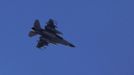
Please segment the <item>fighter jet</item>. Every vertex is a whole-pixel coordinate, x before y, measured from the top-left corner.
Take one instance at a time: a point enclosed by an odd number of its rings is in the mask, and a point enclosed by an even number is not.
[[[48,46],[49,43],[56,44],[54,45],[60,44],[67,45],[65,46],[76,47],[74,45],[67,41],[58,34],[63,34],[61,32],[56,29],[57,28],[56,24],[55,24],[53,19],[49,19],[48,22],[47,22],[45,27],[43,28],[41,28],[39,20],[37,20],[39,19],[35,20],[34,25],[31,29],[33,30],[29,32],[29,37],[32,37],[36,35],[40,35],[40,37],[38,43],[36,47],[39,48],[41,48],[45,46]]]

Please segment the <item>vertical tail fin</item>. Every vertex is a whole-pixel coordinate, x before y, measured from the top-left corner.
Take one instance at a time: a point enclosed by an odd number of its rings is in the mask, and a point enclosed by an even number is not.
[[[38,29],[36,30],[41,29],[40,23],[38,19],[36,19],[34,23],[34,27],[31,29],[36,29],[34,30]]]

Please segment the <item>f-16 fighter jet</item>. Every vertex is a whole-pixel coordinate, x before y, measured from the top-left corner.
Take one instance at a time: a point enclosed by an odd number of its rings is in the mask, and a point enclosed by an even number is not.
[[[56,24],[55,24],[53,19],[49,19],[49,21],[47,22],[45,27],[43,28],[41,28],[39,20],[35,20],[34,25],[32,28],[32,31],[29,32],[29,37],[32,37],[36,35],[40,35],[40,37],[38,43],[36,47],[39,48],[41,48],[45,46],[48,46],[49,42],[50,43],[57,45],[55,44],[61,44],[72,47],[76,47],[74,45],[62,38],[59,34],[63,34],[61,32],[56,29],[57,28]]]

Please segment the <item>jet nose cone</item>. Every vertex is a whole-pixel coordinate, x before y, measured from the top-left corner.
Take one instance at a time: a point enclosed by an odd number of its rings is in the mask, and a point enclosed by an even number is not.
[[[71,44],[68,45],[71,47],[75,47],[75,45]]]

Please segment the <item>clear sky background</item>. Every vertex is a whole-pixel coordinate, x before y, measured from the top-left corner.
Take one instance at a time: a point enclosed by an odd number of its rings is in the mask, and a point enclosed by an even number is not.
[[[0,43],[0,75],[134,75],[134,4],[134,0],[0,0],[0,32],[1,36]],[[36,48],[37,40],[38,40],[38,36],[31,38],[28,37],[28,32],[32,29],[30,29],[33,25],[34,19],[39,19],[43,27],[49,18],[52,18],[56,20],[58,24],[58,29],[64,33],[63,37],[71,42],[76,45],[76,48],[71,48],[66,46],[60,45],[56,46],[54,45],[50,45],[45,49],[40,49]]]

